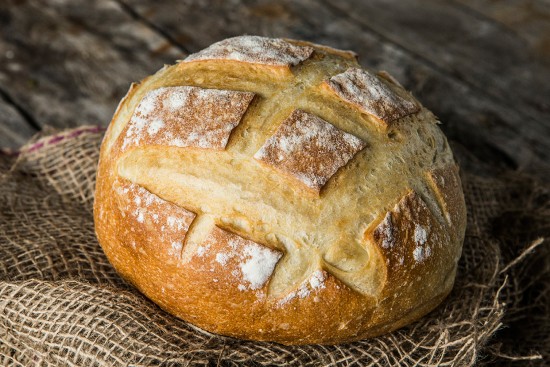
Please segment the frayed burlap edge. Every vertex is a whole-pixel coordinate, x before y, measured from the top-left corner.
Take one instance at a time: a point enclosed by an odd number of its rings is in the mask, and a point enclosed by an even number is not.
[[[550,202],[548,189],[533,179],[514,172],[494,172],[458,147],[455,151],[462,167],[462,178],[469,212],[467,232],[455,287],[446,301],[434,311],[414,324],[380,337],[339,346],[283,346],[271,343],[258,343],[217,336],[198,329],[165,313],[127,284],[116,274],[99,247],[93,231],[92,207],[95,172],[103,131],[96,126],[38,135],[19,151],[0,156],[0,366],[180,366],[184,365],[327,366],[465,366],[477,363],[488,365],[544,365],[550,358],[549,291],[550,270],[548,248],[541,237],[549,234]]]

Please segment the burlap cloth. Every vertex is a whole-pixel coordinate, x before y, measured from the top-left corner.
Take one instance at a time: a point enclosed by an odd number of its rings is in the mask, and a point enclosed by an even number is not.
[[[257,366],[317,365],[371,366],[375,365],[422,366],[430,365],[457,366],[477,364],[492,365],[542,365],[550,361],[549,280],[549,247],[539,238],[550,235],[550,190],[543,184],[514,172],[499,172],[477,160],[458,145],[452,146],[460,163],[469,216],[463,254],[453,292],[440,307],[416,323],[387,335],[364,341],[334,346],[304,346],[288,347],[275,344],[243,341],[209,334],[165,313],[122,280],[107,261],[94,235],[92,209],[95,172],[103,130],[95,126],[37,136],[18,152],[0,153],[0,366],[126,366],[248,365]]]

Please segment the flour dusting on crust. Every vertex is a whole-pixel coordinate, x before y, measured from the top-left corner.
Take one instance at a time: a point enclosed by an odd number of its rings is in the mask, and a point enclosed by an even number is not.
[[[413,256],[416,262],[422,262],[431,255],[431,248],[429,247],[423,248],[425,247],[417,246],[413,251]]]
[[[210,255],[210,260],[212,265],[223,268],[226,272],[230,273],[237,284],[237,288],[242,291],[249,290],[259,290],[266,284],[274,270],[277,263],[282,256],[280,252],[261,245],[253,241],[249,240],[230,232],[215,227],[205,240],[201,247],[209,249]],[[204,252],[196,254],[201,257],[206,255]]]
[[[282,306],[288,303],[292,300],[296,298],[302,299],[308,297],[312,293],[320,290],[326,288],[325,282],[327,278],[327,273],[322,270],[315,270],[307,280],[300,284],[299,288],[291,292],[277,302],[277,306]]]
[[[419,245],[423,245],[426,243],[427,239],[427,232],[425,228],[421,225],[417,224],[415,226],[414,234],[414,238],[415,242]]]
[[[192,146],[203,148],[224,149],[227,143],[230,133],[239,123],[255,93],[226,90],[208,89],[189,86],[179,86],[177,87],[165,87],[153,90],[145,95],[135,110],[123,134],[122,151],[137,145],[162,145],[183,147]]]
[[[246,281],[249,289],[259,289],[265,284],[272,273],[276,264],[280,257],[280,254],[273,251],[265,247],[257,245],[255,242],[251,244],[247,244],[244,248],[244,261],[240,263],[240,267],[243,279]]]
[[[358,68],[351,68],[342,73],[330,78],[327,82],[328,87],[342,99],[357,106],[364,112],[370,114],[387,123],[401,118],[419,111],[419,106],[414,102],[404,99],[391,89],[391,87],[375,75],[365,70]]]
[[[355,154],[366,146],[365,142],[355,136],[340,130],[324,120],[316,116],[296,109],[281,125],[275,134],[269,138],[266,142],[253,157],[297,178],[309,187],[318,190],[322,187],[338,169],[346,164]]]
[[[119,197],[119,208],[122,215],[128,218],[133,218],[139,225],[129,227],[131,232],[151,231],[159,235],[155,240],[160,248],[167,247],[169,255],[180,257],[184,240],[190,225],[195,218],[195,214],[183,208],[162,199],[139,185],[121,180],[115,181],[115,190]]]
[[[239,36],[220,41],[201,51],[187,57],[183,62],[203,60],[234,60],[249,63],[279,66],[290,66],[295,65],[309,58],[313,51],[313,47],[294,45],[284,40],[257,36]]]
[[[375,237],[380,239],[383,248],[388,249],[395,245],[395,229],[392,221],[392,217],[391,212],[387,212],[384,219],[375,230]]]
[[[372,232],[372,238],[382,249],[388,265],[396,268],[408,264],[415,265],[427,261],[436,251],[440,251],[441,243],[448,243],[448,238],[440,238],[441,234],[448,236],[446,232],[442,232],[440,224],[422,198],[412,190],[400,200],[391,211],[387,212],[384,217]]]
[[[448,224],[452,226],[458,224],[454,222],[462,216],[458,208],[462,207],[459,197],[462,197],[462,190],[457,167],[453,165],[444,167],[428,172],[428,181],[436,194],[437,199]]]

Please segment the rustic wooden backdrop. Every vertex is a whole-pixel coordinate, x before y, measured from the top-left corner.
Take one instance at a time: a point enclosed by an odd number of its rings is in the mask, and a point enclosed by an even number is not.
[[[363,65],[389,71],[444,121],[443,129],[448,136],[482,159],[498,166],[531,172],[547,180],[550,174],[550,2],[543,0],[456,0],[452,1],[350,0],[294,1],[253,0],[182,1],[126,0],[3,0],[0,6],[0,146],[15,148],[45,126],[70,127],[85,124],[108,124],[116,106],[130,84],[156,71],[166,63],[171,63],[226,37],[243,34],[254,34],[304,39],[358,52]]]

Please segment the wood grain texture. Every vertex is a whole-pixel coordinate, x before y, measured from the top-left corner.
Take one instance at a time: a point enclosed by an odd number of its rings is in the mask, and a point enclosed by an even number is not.
[[[38,131],[31,126],[30,126],[22,115],[11,103],[7,101],[0,95],[0,148],[9,148],[14,149],[20,147],[24,143]]]
[[[1,33],[0,42],[0,87],[41,126],[68,127],[86,124],[108,124],[117,105],[132,81],[138,80],[154,72],[182,55],[163,38],[146,26],[136,21],[123,11],[116,2],[107,0],[93,2],[79,1],[8,1],[0,4]]]
[[[158,7],[147,0],[126,0],[130,7],[174,38],[185,41],[189,49],[194,52],[220,39],[245,33],[281,37],[299,38],[357,52],[363,65],[371,68],[387,70],[416,95],[424,104],[438,115],[443,123],[442,128],[448,136],[464,145],[486,161],[509,168],[520,168],[544,177],[550,169],[546,162],[550,154],[547,148],[550,132],[550,126],[546,121],[545,104],[550,91],[540,77],[550,72],[536,61],[525,63],[525,44],[510,36],[501,42],[498,30],[492,22],[483,22],[470,14],[444,2],[419,2],[416,6],[392,1],[376,6],[369,2],[352,1],[344,2],[287,1],[215,2],[188,1],[183,4],[173,0],[166,3],[164,7]],[[491,35],[486,40],[483,32]],[[468,29],[469,22],[475,25]]]
[[[129,84],[157,71],[161,66],[230,36],[249,34],[303,39],[358,52],[363,66],[387,70],[439,117],[446,134],[482,159],[497,166],[522,169],[544,177],[550,176],[550,125],[547,120],[550,110],[549,11],[548,3],[541,0],[508,0],[496,2],[486,0],[424,1],[312,1],[237,0],[229,2],[218,0],[165,1],[161,5],[150,0],[48,1],[10,1],[0,4],[0,87],[37,125],[72,126],[89,123],[106,125]]]
[[[374,2],[348,2],[334,2],[333,10],[337,7],[344,14],[348,14],[360,32],[373,33],[386,48],[388,43],[402,55],[401,65],[406,65],[404,78],[398,77],[423,103],[440,117],[443,123],[443,129],[450,138],[459,141],[483,159],[513,168],[517,167],[536,173],[542,171],[547,177],[550,172],[546,161],[550,154],[547,148],[550,135],[550,126],[547,121],[550,86],[543,81],[550,77],[549,70],[536,61],[530,59],[524,43],[501,32],[491,22],[482,22],[441,2],[408,2],[391,6],[392,1],[381,4]]]
[[[463,5],[465,9],[472,11],[472,16],[483,17],[500,25],[502,31],[512,33],[526,42],[528,50],[535,58],[537,58],[547,65],[550,65],[550,2],[546,1],[504,0],[500,0],[497,5],[493,0],[454,0],[459,4]]]
[[[545,113],[550,112],[550,103],[547,98],[550,94],[550,85],[546,82],[550,77],[550,70],[544,67],[531,52],[529,45],[518,35],[512,32],[504,32],[500,25],[482,18],[473,16],[461,7],[435,0],[395,1],[380,0],[368,1],[343,0],[329,3],[348,14],[351,19],[422,60],[468,84],[472,88],[505,103],[512,103],[518,111],[525,116],[541,120]],[[539,92],[533,94],[533,87]]]

